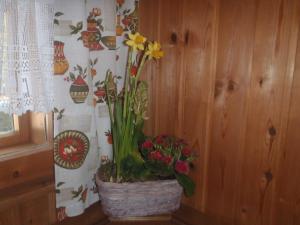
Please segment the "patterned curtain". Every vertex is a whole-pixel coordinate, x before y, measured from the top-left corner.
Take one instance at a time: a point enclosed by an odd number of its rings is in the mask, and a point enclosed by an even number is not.
[[[55,137],[54,144],[54,154],[58,220],[62,220],[66,217],[79,215],[90,205],[99,200],[95,184],[95,175],[100,165],[101,161],[112,157],[112,138],[110,128],[110,122],[106,105],[104,101],[105,94],[102,82],[108,72],[118,77],[124,77],[127,54],[127,49],[123,44],[127,32],[135,32],[137,25],[137,0],[56,0],[55,5],[54,31],[55,35],[54,48],[54,117],[55,121],[54,126]],[[117,86],[122,87],[122,78]]]

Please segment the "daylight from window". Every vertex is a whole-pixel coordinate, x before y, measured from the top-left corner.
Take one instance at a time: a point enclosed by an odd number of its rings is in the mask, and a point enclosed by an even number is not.
[[[13,116],[6,114],[2,112],[0,112],[0,136],[6,134],[13,132],[14,130]]]
[[[3,41],[3,46],[0,46],[4,48],[0,48],[3,60],[1,61],[0,62],[0,109],[2,104],[5,104],[6,100],[7,102],[7,97],[3,96],[2,94],[4,90],[5,86],[5,84],[3,83],[4,69],[5,65],[6,67],[7,59],[5,52],[5,49],[7,37],[4,35],[6,30],[6,18],[4,15],[4,25],[3,29],[5,29],[0,32],[0,39],[4,40]],[[13,116],[11,115],[6,114],[2,112],[0,112],[0,136],[3,135],[10,133],[14,131],[14,127]]]

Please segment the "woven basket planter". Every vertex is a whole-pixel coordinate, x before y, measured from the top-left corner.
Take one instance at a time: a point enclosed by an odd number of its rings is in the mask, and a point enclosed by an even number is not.
[[[96,180],[102,206],[104,213],[111,217],[116,218],[147,216],[163,214],[172,212],[178,209],[180,205],[181,196],[183,190],[176,180],[166,180],[152,181],[129,183],[122,183],[102,182],[97,176]]]

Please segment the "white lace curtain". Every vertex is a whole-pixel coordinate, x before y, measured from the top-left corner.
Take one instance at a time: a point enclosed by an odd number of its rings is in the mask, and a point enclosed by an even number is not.
[[[53,25],[54,13],[53,0],[1,0],[0,3],[0,111],[11,114],[13,113],[19,115],[29,110],[37,112],[50,112],[53,108],[53,87],[52,83],[53,75]]]

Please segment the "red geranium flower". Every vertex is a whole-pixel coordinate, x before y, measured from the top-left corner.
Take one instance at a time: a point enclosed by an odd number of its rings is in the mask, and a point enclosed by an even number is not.
[[[170,156],[164,156],[163,158],[163,162],[168,165],[172,162],[172,157]]]
[[[180,160],[179,160],[176,162],[175,169],[178,173],[187,174],[189,173],[189,167],[188,163]]]
[[[155,151],[150,152],[149,157],[150,159],[155,160],[161,160],[163,157],[160,151],[157,150]]]
[[[181,152],[183,156],[188,157],[191,155],[191,149],[187,147],[183,148]]]
[[[146,140],[142,145],[143,148],[147,148],[148,149],[153,147],[153,143],[149,140]]]
[[[163,142],[163,137],[164,136],[161,135],[157,136],[155,140],[157,144],[162,144]]]

